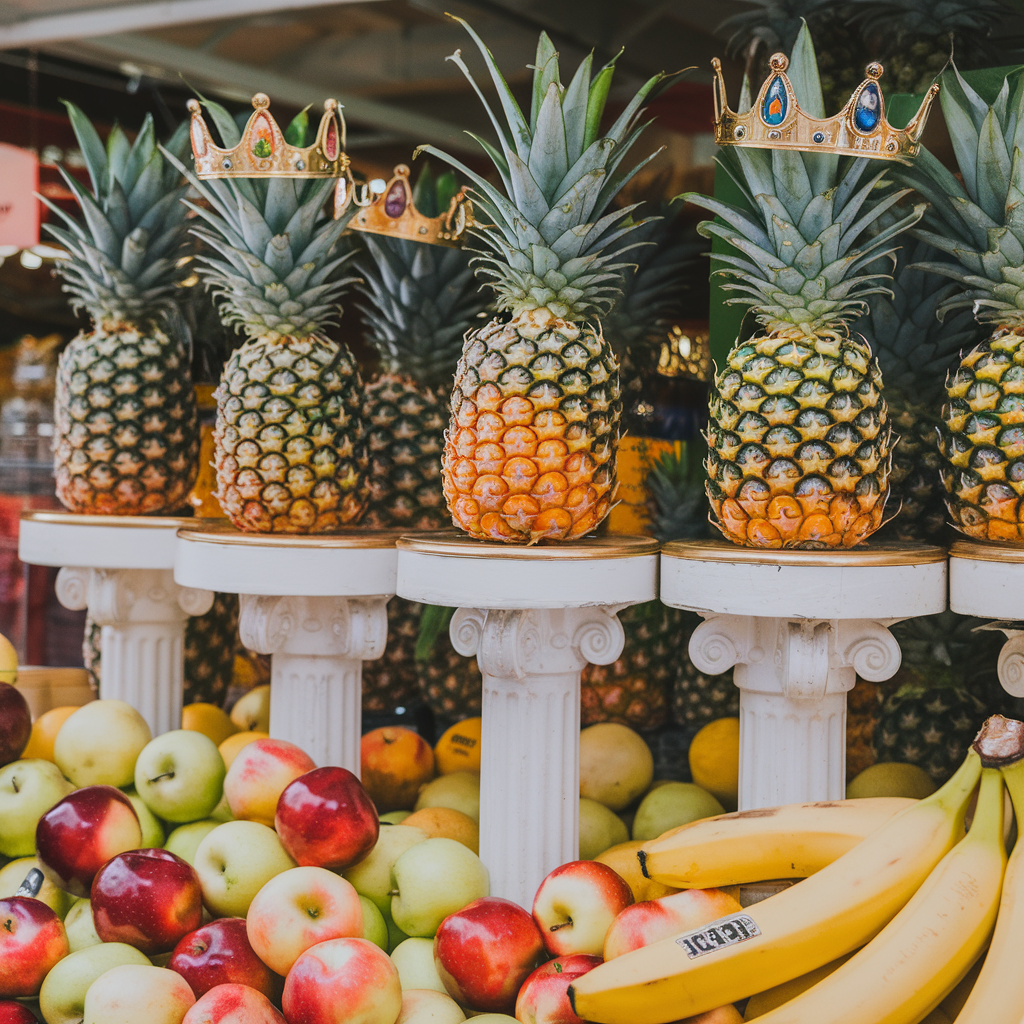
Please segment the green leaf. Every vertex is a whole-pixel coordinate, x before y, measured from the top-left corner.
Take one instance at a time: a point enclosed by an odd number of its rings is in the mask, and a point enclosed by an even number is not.
[[[107,179],[107,156],[106,149],[90,120],[86,116],[73,102],[63,101],[67,110],[71,124],[88,169],[94,194],[99,195]]]
[[[538,43],[535,61],[531,105],[530,125],[532,130],[536,131],[537,118],[542,104],[552,83],[560,84],[558,56],[553,44],[546,32],[541,32]]]
[[[614,74],[614,64],[610,64],[602,68],[591,84],[588,95],[583,146],[584,151],[590,147],[598,138],[602,117]]]
[[[449,607],[424,605],[421,615],[419,629],[415,651],[415,660],[421,662],[429,661],[433,656],[435,647],[440,636],[448,629],[456,608]]]

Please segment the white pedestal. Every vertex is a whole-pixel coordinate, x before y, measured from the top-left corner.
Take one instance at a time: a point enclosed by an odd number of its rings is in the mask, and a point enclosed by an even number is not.
[[[1014,697],[1024,697],[1024,629],[1016,628],[1024,617],[1024,549],[981,542],[957,541],[952,545],[949,555],[949,578],[950,608],[957,613],[1005,621],[1009,620],[1003,629],[1008,638],[1001,651],[998,662],[998,677],[1003,688]]]
[[[620,537],[541,547],[523,547],[475,542],[454,533],[405,538],[399,542],[398,595],[411,600],[458,607],[449,629],[454,647],[464,656],[477,656],[483,676],[480,854],[491,875],[491,894],[509,899],[529,910],[540,882],[556,866],[578,858],[580,676],[585,663],[610,664],[620,655],[625,637],[616,614],[622,607],[654,599],[657,592],[657,544],[649,539]]]
[[[102,629],[103,660],[100,697],[124,700],[136,707],[146,719],[154,735],[180,727],[183,683],[183,639],[185,620],[191,615],[202,615],[212,606],[213,594],[210,590],[178,586],[172,578],[177,530],[190,520],[176,517],[130,517],[78,515],[67,513],[36,512],[23,514],[20,525],[19,558],[27,563],[62,567],[56,583],[57,598],[69,609],[86,609]]]
[[[311,536],[241,533],[222,521],[208,520],[180,530],[174,576],[180,584],[241,594],[239,628],[243,643],[253,650],[272,655],[271,735],[298,744],[319,765],[338,765],[360,774],[362,662],[382,656],[387,638],[386,604],[395,591],[397,533],[363,531]]]
[[[741,810],[793,802],[843,799],[845,792],[846,695],[859,675],[872,682],[890,678],[900,666],[901,650],[887,627],[900,619],[941,612],[946,606],[946,556],[942,548],[923,546],[868,546],[840,552],[748,549],[723,542],[670,542],[662,552],[661,599],[668,605],[697,611],[706,620],[692,633],[688,653],[699,670],[717,674],[735,666],[734,679],[740,690],[740,772],[739,805]]]

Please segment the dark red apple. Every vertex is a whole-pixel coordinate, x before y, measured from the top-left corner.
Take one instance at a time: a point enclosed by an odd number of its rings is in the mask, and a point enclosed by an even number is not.
[[[525,980],[545,956],[543,938],[533,917],[515,903],[498,897],[484,897],[469,904],[443,921],[434,939],[434,958],[439,975],[449,993],[458,1002],[476,1010],[512,1015],[517,994]]]
[[[587,1024],[574,1011],[568,999],[567,990],[572,981],[604,962],[601,956],[583,954],[573,954],[548,961],[531,973],[520,989],[515,1005],[515,1018],[523,1024]]]
[[[19,759],[27,744],[31,733],[31,714],[25,697],[11,684],[0,681],[0,767]]]
[[[276,808],[275,828],[286,850],[300,866],[317,866],[338,872],[358,863],[373,849],[379,835],[379,820],[375,806],[357,777],[345,768],[329,766],[310,771],[291,782],[281,794]]]
[[[111,858],[124,851],[138,848],[143,841],[138,817],[128,798],[114,786],[96,785],[76,790],[58,802],[40,818],[36,830],[36,844],[37,856],[44,873],[56,886],[80,897],[88,897],[95,873]]]
[[[106,863],[95,876],[91,889],[91,908],[96,932],[102,941],[127,943],[149,956],[171,950],[184,936],[198,928],[202,920],[202,892],[198,876],[189,863],[164,849],[142,849],[119,854]]]
[[[64,927],[58,915],[47,905],[36,899],[28,897],[11,897],[0,900],[0,998],[7,999],[37,995],[46,975],[55,964],[71,951]]]
[[[0,1024],[37,1024],[38,1018],[23,1004],[13,1001],[0,1001]]]
[[[242,918],[222,918],[211,922],[184,936],[175,947],[167,966],[184,977],[198,999],[214,987],[227,984],[248,986],[273,999],[280,995],[280,987],[283,980],[266,966],[253,950],[247,935],[246,920]]]

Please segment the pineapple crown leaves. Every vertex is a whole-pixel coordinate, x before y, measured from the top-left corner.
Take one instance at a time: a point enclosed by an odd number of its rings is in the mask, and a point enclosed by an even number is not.
[[[883,45],[890,51],[912,45],[922,40],[948,40],[952,36],[955,49],[958,53],[965,49],[978,51],[979,56],[992,56],[994,48],[988,41],[999,24],[1012,11],[1000,0],[928,0],[927,4],[916,0],[850,0],[850,20],[861,27],[867,36]]]
[[[973,306],[980,319],[1024,323],[1024,168],[1021,163],[1021,150],[1024,143],[1024,75],[1018,70],[1005,78],[993,104],[989,105],[961,76],[955,67],[943,76],[940,97],[962,182],[925,148],[914,165],[897,171],[901,183],[913,188],[931,204],[923,224],[915,233],[936,248],[952,256],[957,263],[931,261],[920,264],[921,268],[959,281],[960,288],[938,308],[939,316],[961,306]]]
[[[184,204],[205,223],[190,230],[220,256],[198,255],[199,270],[207,286],[221,302],[224,323],[238,325],[248,337],[272,340],[309,337],[338,322],[338,299],[353,277],[338,277],[339,269],[354,256],[354,250],[339,252],[338,242],[355,209],[340,219],[329,218],[323,208],[336,183],[331,179],[304,179],[285,177],[262,179],[230,178],[201,181],[170,154],[166,154],[210,208],[185,200]],[[236,146],[242,137],[237,124],[220,104],[203,99],[226,147]],[[285,133],[291,144],[302,144],[303,111]]]
[[[702,457],[691,457],[691,448],[699,443],[690,441],[677,444],[677,450],[663,454],[653,465],[646,479],[646,484],[653,507],[651,530],[656,539],[663,543],[674,540],[706,538],[709,534],[709,506],[706,494],[706,482]]]
[[[97,324],[133,323],[144,326],[163,319],[173,310],[176,284],[182,274],[178,265],[187,232],[184,209],[179,201],[187,192],[178,169],[164,158],[156,140],[152,117],[147,115],[133,143],[116,124],[104,144],[90,121],[76,105],[65,101],[71,124],[84,157],[92,185],[92,193],[63,167],[57,168],[81,207],[81,222],[41,195],[40,199],[65,225],[46,224],[47,231],[65,246],[70,256],[57,265],[74,310],[85,309]],[[188,145],[187,126],[182,126],[169,141],[167,152],[183,153]]]
[[[482,55],[500,99],[502,118],[493,110],[458,51],[448,58],[460,68],[484,105],[498,138],[500,148],[473,134],[495,166],[504,189],[495,186],[457,160],[431,146],[420,147],[455,166],[475,185],[474,201],[491,224],[475,230],[490,250],[475,257],[481,273],[497,294],[496,308],[517,313],[545,306],[556,316],[575,321],[605,314],[613,304],[626,263],[620,260],[638,223],[624,223],[633,206],[606,214],[610,203],[629,180],[658,154],[653,153],[627,172],[619,173],[620,164],[646,125],[640,123],[643,102],[673,77],[660,74],[648,79],[604,135],[599,128],[615,68],[614,60],[593,74],[593,55],[584,58],[567,87],[560,80],[558,56],[548,36],[542,32],[538,45],[529,120],[525,117],[484,42],[464,20],[455,18],[465,26]]]
[[[723,20],[716,28],[716,35],[730,33],[726,45],[727,55],[742,60],[749,59],[750,51],[763,47],[770,52],[780,51],[790,54],[803,26],[809,20],[816,23],[820,20],[842,20],[843,14],[838,0],[745,0],[752,8],[739,12]]]
[[[846,325],[866,308],[866,296],[889,292],[884,283],[890,276],[869,266],[881,256],[893,253],[896,237],[923,217],[924,203],[880,228],[878,220],[912,190],[882,189],[885,169],[868,176],[869,160],[817,153],[739,148],[723,152],[718,159],[745,196],[746,209],[692,192],[683,198],[717,215],[720,220],[700,222],[701,234],[722,238],[742,254],[716,253],[711,257],[726,266],[716,272],[732,280],[725,288],[743,296],[726,302],[751,306],[759,322],[772,332],[793,325],[807,333]],[[825,115],[813,44],[805,24],[795,43],[788,73],[802,109],[817,118]],[[744,88],[745,103],[749,107],[749,88]]]

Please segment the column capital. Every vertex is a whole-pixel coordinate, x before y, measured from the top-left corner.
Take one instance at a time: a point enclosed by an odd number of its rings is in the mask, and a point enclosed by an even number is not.
[[[170,569],[116,569],[64,567],[59,571],[56,582],[56,594],[62,605],[73,610],[88,609],[93,619],[101,626],[120,626],[133,623],[184,622],[188,617],[205,614],[212,606],[214,595],[211,591],[182,587],[175,583]]]

